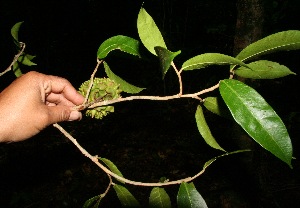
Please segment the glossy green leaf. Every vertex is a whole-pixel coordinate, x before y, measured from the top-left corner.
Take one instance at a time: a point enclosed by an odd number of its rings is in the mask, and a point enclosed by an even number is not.
[[[291,167],[292,151],[292,144],[286,128],[284,124],[280,118],[268,103],[263,98],[263,97],[252,88],[239,81],[231,79],[221,80],[219,89],[222,97],[224,100],[236,122],[258,143],[264,148],[286,163]]]
[[[37,64],[31,61],[35,56],[33,56],[26,54],[21,55],[18,59],[18,62],[22,63],[23,65],[30,66],[37,65]]]
[[[133,195],[123,186],[115,184],[113,187],[123,207],[131,207],[129,208],[136,207],[140,207],[140,205],[139,203]]]
[[[14,25],[11,29],[11,34],[14,39],[17,43],[19,42],[19,36],[18,38],[20,26],[22,25],[24,21],[20,22],[19,22]],[[18,45],[19,47],[19,44],[17,44]]]
[[[235,58],[227,55],[216,53],[206,53],[194,57],[190,59],[183,63],[182,68],[182,70],[191,70],[204,68],[211,65],[239,65],[247,67],[247,65],[238,59]]]
[[[151,192],[150,194],[149,203],[149,207],[152,208],[171,208],[171,201],[169,196],[165,190],[164,188],[156,187],[154,187]]]
[[[223,100],[219,97],[208,97],[206,98],[205,98],[203,103],[206,108],[207,109],[213,113],[217,114],[218,115],[226,118],[230,118],[231,119],[232,117],[226,105]]]
[[[123,177],[122,173],[121,173],[115,164],[109,160],[105,158],[98,158],[105,163],[111,171],[121,177]],[[118,181],[124,184],[124,182],[119,180]]]
[[[133,94],[141,92],[144,88],[137,87],[131,84],[130,84],[124,80],[120,77],[113,73],[110,68],[106,62],[104,62],[104,65],[105,71],[108,77],[113,80],[120,85],[121,90],[125,92]]]
[[[169,51],[169,50],[159,46],[154,47],[155,50],[157,55],[158,55],[160,61],[160,65],[162,70],[162,76],[164,79],[164,77],[171,65],[171,64],[175,57],[181,53],[181,51],[173,52]]]
[[[148,14],[144,8],[141,8],[138,15],[137,24],[138,33],[142,43],[147,49],[149,51],[153,54],[156,55],[156,53],[154,47],[159,46],[164,47],[162,48],[167,48],[161,33],[155,23],[152,17]]]
[[[279,51],[294,50],[300,49],[300,31],[296,30],[288,30],[290,31],[285,31],[276,33],[268,36],[253,43],[248,46],[241,51],[236,57],[237,58],[244,61],[252,59],[258,56],[264,55]]]
[[[181,183],[177,197],[177,200],[178,208],[207,208],[207,205],[205,201],[200,194],[196,189],[193,183],[188,183],[185,182]]]
[[[207,144],[212,147],[220,150],[225,151],[217,142],[213,136],[208,126],[203,113],[202,107],[199,105],[198,105],[195,116],[198,129],[201,135],[204,139]]]
[[[258,61],[252,62],[247,65],[251,68],[242,67],[238,68],[235,70],[235,74],[241,77],[247,78],[258,79],[271,79],[280,78],[288,75],[295,74],[295,73],[290,70],[290,69],[283,65],[278,64],[280,63],[264,60],[260,60]]]
[[[98,208],[100,204],[101,199],[102,199],[100,195],[96,196],[95,196],[90,199],[89,199],[84,203],[83,208]]]
[[[136,40],[132,38],[125,36],[119,35],[110,38],[103,42],[98,49],[97,54],[97,58],[100,59],[104,59],[109,53],[110,52],[117,49],[130,54],[132,55],[139,56],[140,58],[139,49],[139,41]]]

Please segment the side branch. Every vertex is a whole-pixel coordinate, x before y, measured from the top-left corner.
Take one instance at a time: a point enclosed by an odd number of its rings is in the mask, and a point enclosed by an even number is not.
[[[19,50],[18,54],[16,54],[12,62],[7,69],[0,73],[0,76],[4,75],[6,73],[12,69],[13,65],[17,62],[18,58],[22,55],[25,49],[25,45],[26,47],[25,43],[21,42],[19,42],[20,46],[20,52]]]
[[[181,75],[181,71],[178,71],[178,70],[173,61],[172,60],[171,64],[175,71],[178,77],[180,92],[179,90],[179,95],[182,95],[183,91],[183,87]]]

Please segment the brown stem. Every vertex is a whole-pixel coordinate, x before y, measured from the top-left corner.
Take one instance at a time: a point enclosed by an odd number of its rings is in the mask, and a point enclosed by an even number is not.
[[[7,69],[0,73],[0,76],[4,75],[6,73],[11,70],[13,66],[17,61],[20,56],[21,56],[25,49],[25,45],[26,47],[25,43],[21,42],[19,42],[20,46],[20,50],[21,49],[18,53],[19,54],[16,54],[12,62]]]
[[[99,162],[98,157],[99,156],[93,156],[82,147],[72,135],[71,135],[59,125],[56,123],[52,125],[57,128],[59,130],[81,151],[81,153],[90,159],[107,174],[116,179],[125,183],[138,186],[147,186],[154,187],[171,185],[180,184],[183,182],[189,182],[193,180],[198,177],[205,172],[206,168],[218,158],[215,158],[211,160],[206,164],[205,165],[202,170],[195,175],[194,176],[174,181],[165,182],[161,183],[148,183],[135,181],[127,179],[116,174],[111,171]],[[110,188],[108,187],[107,191]]]

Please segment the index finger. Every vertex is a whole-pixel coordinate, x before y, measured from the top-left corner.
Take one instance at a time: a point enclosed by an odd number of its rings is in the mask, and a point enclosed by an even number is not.
[[[79,105],[83,103],[84,101],[84,97],[80,94],[78,92],[72,85],[69,81],[63,78],[55,76],[49,75],[49,78],[51,82],[51,92],[58,94],[62,94],[65,98],[76,105]]]

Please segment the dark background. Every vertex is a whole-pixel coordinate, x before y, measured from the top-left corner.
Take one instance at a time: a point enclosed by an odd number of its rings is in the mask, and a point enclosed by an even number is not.
[[[126,177],[138,181],[157,182],[162,175],[172,180],[191,176],[199,172],[206,161],[221,153],[208,147],[198,133],[194,119],[194,113],[198,102],[191,100],[177,100],[166,102],[138,101],[115,104],[116,112],[103,120],[97,121],[86,118],[79,122],[67,123],[62,124],[89,152],[112,160]],[[126,35],[137,39],[136,18],[143,1],[123,0],[102,1],[92,0],[65,1],[67,0],[37,1],[0,0],[0,67],[1,71],[7,68],[16,53],[10,34],[10,29],[16,22],[24,21],[18,38],[27,44],[25,52],[38,56],[33,60],[39,65],[28,68],[23,68],[23,72],[34,70],[67,78],[77,88],[81,83],[89,78],[96,64],[96,51],[103,41],[115,35]],[[106,175],[84,156],[56,129],[50,127],[28,141],[12,144],[0,144],[0,207],[82,207],[84,201],[104,191],[108,183]],[[215,163],[200,177],[194,181],[197,188],[207,202],[209,207],[299,207],[299,161],[293,161],[293,170],[253,143],[253,153],[244,153],[223,158]],[[210,0],[196,1],[160,0],[144,1],[145,10],[153,17],[161,31],[170,50],[182,52],[178,59],[178,66],[190,57],[207,52],[216,52],[232,55],[236,18],[236,1]],[[160,78],[157,60],[149,54],[145,53],[145,59],[139,60],[116,53],[111,56],[108,61],[114,72],[128,81],[138,86],[147,88],[142,94],[164,95],[177,93],[176,76],[170,71],[163,82]],[[300,125],[299,108],[298,75],[274,80],[258,82],[254,85],[281,117],[288,128],[293,144],[295,157],[299,156],[299,129]],[[265,0],[266,22],[264,28],[264,36],[280,31],[293,29],[300,30],[300,23],[296,17],[300,7],[299,2],[295,0]],[[240,148],[244,145],[232,136],[234,131],[239,131],[231,122],[205,112],[213,133],[222,146],[229,152]],[[213,74],[205,70],[184,75],[186,92],[193,92],[199,88],[210,86],[218,80],[229,76],[217,67]],[[299,51],[291,51],[273,55],[268,58],[288,66],[295,73],[299,73]],[[146,205],[151,188],[127,186],[143,205]],[[103,207],[116,207],[120,206],[112,189],[103,201]],[[0,85],[2,89],[15,79],[13,73],[8,73],[1,77]],[[174,207],[178,186],[166,188],[172,199]],[[105,76],[100,70],[98,76]]]

